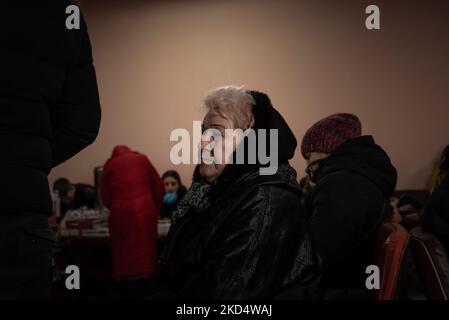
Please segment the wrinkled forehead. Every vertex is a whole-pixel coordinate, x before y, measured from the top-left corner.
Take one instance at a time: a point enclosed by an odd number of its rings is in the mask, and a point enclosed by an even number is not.
[[[202,123],[203,127],[208,128],[216,128],[218,129],[223,128],[221,129],[233,128],[233,124],[230,118],[229,118],[214,111],[210,111],[208,112],[207,112],[204,118]]]

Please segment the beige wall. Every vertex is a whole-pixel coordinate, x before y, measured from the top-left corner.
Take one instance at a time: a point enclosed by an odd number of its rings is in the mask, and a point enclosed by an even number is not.
[[[449,144],[449,50],[448,5],[442,1],[266,1],[262,0],[234,1],[117,1],[79,0],[89,26],[103,110],[103,118],[100,135],[94,144],[74,158],[56,168],[49,179],[66,176],[75,181],[92,182],[92,169],[106,160],[115,144],[125,144],[148,155],[160,173],[171,168],[178,170],[187,183],[194,166],[188,165],[174,167],[169,160],[171,130],[179,127],[192,128],[192,120],[201,120],[200,102],[206,91],[215,86],[227,84],[242,84],[269,93],[273,103],[285,117],[300,141],[306,129],[320,118],[334,112],[354,112],[362,119],[364,133],[374,135],[377,142],[387,150],[399,172],[399,188],[424,188],[432,166],[443,145]],[[367,31],[364,26],[366,4],[380,4],[381,12],[381,31]],[[298,150],[292,164],[303,175],[304,163]]]

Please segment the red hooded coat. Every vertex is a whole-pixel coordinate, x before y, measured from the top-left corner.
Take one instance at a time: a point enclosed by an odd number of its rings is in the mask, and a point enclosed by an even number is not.
[[[109,226],[112,244],[113,271],[115,279],[122,279],[147,276],[155,270],[157,261],[157,222],[164,192],[162,180],[157,172],[145,155],[131,151],[127,146],[116,146],[113,151],[111,158],[105,164],[102,177],[101,192],[104,205],[110,209]]]

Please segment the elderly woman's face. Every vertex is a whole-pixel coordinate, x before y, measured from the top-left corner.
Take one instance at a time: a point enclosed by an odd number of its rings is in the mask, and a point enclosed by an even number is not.
[[[202,160],[200,166],[200,173],[202,177],[206,179],[207,182],[212,183],[220,176],[226,166],[226,162],[236,148],[237,144],[234,137],[226,139],[226,129],[234,129],[233,121],[218,114],[213,112],[208,112],[203,121],[203,133],[208,129],[215,129],[214,131],[220,136],[219,139],[204,135],[201,142],[201,148]]]

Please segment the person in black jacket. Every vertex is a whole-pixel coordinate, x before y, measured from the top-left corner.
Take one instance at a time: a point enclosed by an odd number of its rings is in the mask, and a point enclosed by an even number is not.
[[[90,43],[85,24],[81,18],[80,29],[66,29],[66,7],[73,4],[69,1],[36,1],[24,3],[20,1],[6,1],[0,11],[0,145],[2,152],[0,163],[0,298],[42,298],[47,296],[52,244],[52,234],[48,228],[47,219],[52,210],[52,205],[47,177],[52,168],[69,159],[94,141],[98,132],[100,120],[100,105]],[[22,192],[25,185],[28,192]]]
[[[203,153],[202,163],[195,169],[192,185],[173,215],[174,223],[169,232],[167,244],[162,256],[159,270],[153,279],[151,294],[152,299],[266,299],[273,298],[286,287],[294,283],[305,287],[313,285],[319,275],[306,227],[305,216],[300,205],[300,194],[295,171],[288,164],[296,148],[296,139],[281,115],[273,108],[267,95],[255,91],[248,92],[239,87],[231,86],[215,89],[205,98],[205,106],[208,111],[203,122],[204,129],[216,128],[224,138],[226,129],[277,129],[279,145],[278,152],[279,165],[274,175],[261,175],[259,162],[251,164],[246,159],[243,164],[214,162],[208,163]],[[202,152],[213,143],[203,137]],[[238,147],[251,147],[246,137]],[[230,141],[224,140],[223,145],[214,139],[216,146],[213,152]],[[235,151],[232,156],[237,160]]]
[[[449,175],[447,170],[441,172],[443,178],[440,184],[436,187],[435,191],[431,195],[429,201],[425,208],[420,220],[422,226],[425,231],[435,234],[446,248],[449,255]],[[446,161],[449,163],[449,157]]]
[[[339,298],[344,298],[344,290],[365,289],[366,268],[370,263],[373,255],[372,246],[377,226],[392,213],[388,200],[395,190],[397,173],[386,153],[376,144],[371,136],[361,136],[361,125],[358,118],[351,114],[334,114],[317,122],[306,133],[302,142],[301,151],[308,164],[307,171],[314,186],[305,201],[307,208],[312,237],[312,242],[319,255],[323,273],[321,286],[326,289],[324,298],[331,298],[334,293]]]

